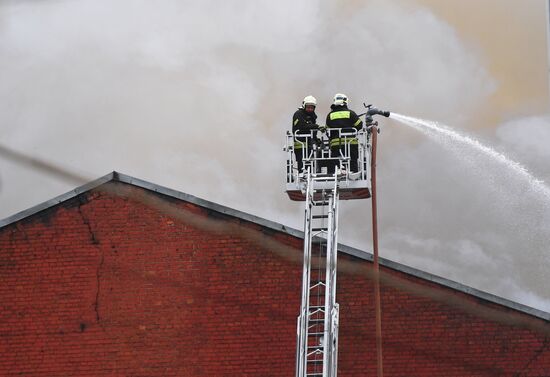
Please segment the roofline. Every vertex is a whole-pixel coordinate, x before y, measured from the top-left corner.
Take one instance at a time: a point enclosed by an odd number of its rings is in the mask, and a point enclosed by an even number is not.
[[[19,212],[4,219],[0,220],[0,229],[11,224],[48,209],[56,205],[73,198],[83,193],[96,188],[107,182],[116,181],[118,173],[114,171],[93,181],[89,182],[70,191],[53,198],[49,200]]]
[[[205,208],[250,222],[299,238],[304,238],[304,232],[273,221],[234,209],[188,194],[145,181],[114,171],[106,175],[47,201],[15,214],[0,221],[0,229],[73,198],[83,193],[94,189],[104,184],[112,181],[125,183],[185,201]],[[515,302],[465,285],[430,273],[383,258],[379,258],[379,263],[384,267],[416,277],[487,301],[496,304],[545,320],[550,322],[550,313]],[[373,261],[373,255],[365,251],[345,245],[339,244],[338,250],[349,255],[371,262]]]

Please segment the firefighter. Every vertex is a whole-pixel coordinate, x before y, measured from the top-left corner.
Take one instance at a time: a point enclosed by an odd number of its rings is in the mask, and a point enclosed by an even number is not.
[[[294,146],[294,150],[299,172],[303,173],[303,157],[311,155],[313,148],[313,144],[316,140],[316,132],[319,128],[316,122],[317,117],[315,110],[317,103],[316,98],[310,95],[308,95],[303,99],[301,107],[294,113],[292,123],[292,129],[293,135],[302,134],[311,137],[303,137],[295,136]]]
[[[331,157],[339,157],[346,156],[345,153],[346,144],[349,144],[350,170],[352,173],[358,171],[358,139],[354,137],[341,137],[336,130],[330,130],[337,128],[342,129],[342,132],[348,132],[354,130],[360,130],[362,127],[362,122],[356,113],[347,107],[348,99],[345,94],[338,93],[334,97],[331,107],[331,112],[327,115],[326,124],[329,134],[331,153]],[[338,164],[338,160],[334,160],[329,164],[328,171],[329,174],[334,174],[335,169]]]

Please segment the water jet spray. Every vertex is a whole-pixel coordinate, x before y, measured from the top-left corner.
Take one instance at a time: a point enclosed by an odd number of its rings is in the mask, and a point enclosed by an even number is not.
[[[458,144],[474,150],[489,158],[493,161],[504,166],[517,177],[528,184],[530,189],[534,191],[547,205],[550,205],[550,188],[541,180],[533,176],[524,166],[517,162],[512,160],[502,153],[482,143],[478,140],[472,137],[464,135],[445,125],[442,125],[437,122],[412,117],[396,113],[392,113],[391,118],[405,125],[423,133],[441,144],[448,145],[452,142],[454,145]]]

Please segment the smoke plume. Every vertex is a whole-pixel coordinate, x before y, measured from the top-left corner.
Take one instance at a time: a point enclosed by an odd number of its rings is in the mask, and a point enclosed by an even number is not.
[[[530,168],[540,178],[550,180],[547,164],[548,118],[544,115],[525,118],[525,110],[505,109],[510,120],[500,125],[504,105],[503,81],[482,46],[422,1],[340,0],[273,1],[207,0],[198,2],[175,0],[156,2],[140,0],[0,1],[0,127],[4,146],[93,179],[115,170],[299,228],[303,225],[302,204],[289,202],[283,191],[285,156],[281,149],[292,114],[305,95],[312,94],[319,98],[318,116],[323,121],[334,93],[343,91],[351,98],[350,107],[359,111],[364,101],[380,108],[434,120],[473,132]],[[539,211],[540,202],[519,195],[511,202],[506,182],[493,180],[455,155],[413,131],[383,119],[379,161],[381,255],[550,312],[550,299],[543,272],[548,266],[546,234],[542,229],[550,223],[549,214]],[[0,217],[5,217],[73,188],[74,184],[8,159],[0,159]],[[370,203],[342,203],[340,241],[370,251]],[[482,109],[496,121],[491,125],[475,122]],[[529,2],[524,8],[537,11],[538,3]]]

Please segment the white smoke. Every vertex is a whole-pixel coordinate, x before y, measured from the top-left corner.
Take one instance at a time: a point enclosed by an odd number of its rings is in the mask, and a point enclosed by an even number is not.
[[[550,115],[533,116],[513,119],[506,122],[496,129],[496,134],[497,140],[508,150],[527,165],[535,169],[540,176],[548,182],[550,182],[550,164],[546,163],[550,160],[550,124]]]
[[[284,193],[284,155],[281,148],[292,114],[304,95],[313,94],[319,99],[318,116],[323,123],[334,92],[345,92],[351,99],[351,107],[359,111],[364,100],[381,108],[463,126],[499,86],[488,70],[482,51],[460,38],[455,29],[426,8],[395,0],[359,2],[314,0],[302,1],[221,1],[61,0],[53,1],[0,1],[0,128],[3,144],[94,178],[115,170],[299,228],[303,225],[301,203],[290,203]],[[491,205],[491,191],[478,184],[479,179],[445,150],[384,119],[380,150],[380,211],[382,255],[509,298],[505,263],[494,263],[496,257],[513,262],[520,245],[500,222],[505,212]],[[0,159],[0,217],[4,217],[74,188],[68,184]],[[366,201],[359,203],[342,203],[341,241],[370,250],[370,204]],[[535,258],[514,277],[512,298],[548,310],[544,281],[538,272],[542,258]],[[513,124],[500,127],[495,138],[518,155],[527,154],[522,162],[531,168],[546,152],[541,143],[536,156],[528,134],[520,143]],[[522,245],[532,253],[539,253],[537,241]],[[546,174],[543,166],[534,170]]]
[[[426,128],[416,125],[425,123],[414,121],[413,126],[428,134],[438,145],[427,143],[409,151],[411,156],[417,156],[411,164],[421,167],[422,171],[414,173],[415,177],[410,177],[409,170],[415,168],[407,164],[399,173],[412,205],[401,207],[384,229],[383,242],[387,253],[395,255],[394,259],[405,260],[410,264],[421,267],[428,264],[442,275],[496,292],[518,301],[546,308],[550,302],[546,287],[537,283],[545,280],[550,259],[547,246],[550,241],[550,199],[548,188],[545,184],[537,180],[518,163],[471,138],[428,122]],[[399,187],[389,187],[390,197],[401,197],[403,189]],[[444,132],[436,134],[430,127],[440,127]],[[532,290],[528,296],[522,287],[530,286]],[[442,160],[435,163],[429,160],[435,156]],[[539,133],[540,142],[550,142]],[[510,277],[506,277],[503,271],[510,271]],[[498,132],[509,127],[504,125]]]

